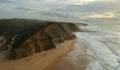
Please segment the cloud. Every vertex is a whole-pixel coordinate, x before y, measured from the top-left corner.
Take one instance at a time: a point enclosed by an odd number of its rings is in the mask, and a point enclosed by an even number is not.
[[[66,4],[78,5],[83,5],[88,4],[94,2],[111,2],[115,0],[65,0],[64,2],[68,3]]]
[[[0,0],[0,3],[11,3],[15,1],[9,0]]]
[[[89,15],[86,17],[84,18],[99,18],[97,19],[102,18],[112,18],[116,17],[116,14],[112,12],[106,12],[102,14],[97,14]]]
[[[120,20],[117,19],[120,15],[119,16],[120,12],[120,0],[28,0],[0,0],[0,18],[14,18],[12,17],[21,18],[30,18],[39,19],[43,19],[43,18],[47,20],[56,20],[73,21],[80,21],[78,22],[85,21],[89,21],[93,22],[97,20],[98,21],[102,21],[106,22],[110,20],[107,19],[109,19],[113,21],[120,21]],[[104,21],[103,19],[104,17]]]

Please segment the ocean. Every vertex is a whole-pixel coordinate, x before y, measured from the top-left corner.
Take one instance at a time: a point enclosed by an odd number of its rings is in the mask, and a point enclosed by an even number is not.
[[[76,34],[77,36],[78,37],[85,40],[89,43],[90,46],[88,46],[89,50],[87,50],[88,55],[93,56],[95,59],[90,62],[87,66],[85,70],[120,70],[120,27],[119,29],[120,25],[120,24],[101,24],[97,25],[91,24],[90,25],[81,27],[80,28],[89,30],[90,31],[92,32],[79,32]]]

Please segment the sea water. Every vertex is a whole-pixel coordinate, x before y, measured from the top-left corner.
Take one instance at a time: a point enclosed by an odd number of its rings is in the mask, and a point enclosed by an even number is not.
[[[108,28],[103,26],[104,27],[100,26],[95,25],[91,25],[83,27],[83,29],[86,29],[92,32],[80,32],[76,34],[77,36],[78,37],[86,40],[86,41],[91,45],[87,47],[90,49],[87,53],[95,58],[94,60],[93,60],[87,65],[86,70],[120,70],[120,31],[118,30],[114,30],[114,28],[112,29],[109,28],[109,26],[108,24]],[[120,25],[116,25],[116,27],[120,26]]]

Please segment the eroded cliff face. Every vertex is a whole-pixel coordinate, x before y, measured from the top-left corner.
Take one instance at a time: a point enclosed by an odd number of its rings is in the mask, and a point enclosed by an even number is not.
[[[23,36],[20,38],[20,37],[19,35],[20,40],[17,38],[16,38],[18,42],[14,43],[11,47],[12,47],[10,50],[8,55],[9,59],[17,59],[29,56],[36,53],[46,50],[48,50],[56,48],[56,44],[63,42],[66,40],[74,39],[75,37],[75,35],[73,35],[73,32],[79,31],[79,29],[76,25],[76,24],[71,23],[67,23],[53,22],[51,25],[51,23],[38,30],[33,34],[29,36],[26,36],[26,33],[25,36],[26,37],[22,37],[25,35],[21,35]],[[22,38],[23,38],[25,39],[21,39]],[[19,45],[16,45],[17,44]]]
[[[56,48],[56,44],[63,42],[66,40],[74,39],[75,37],[75,35],[73,35],[73,31],[74,32],[81,30],[76,26],[79,26],[79,23],[75,24],[76,23],[63,22],[47,21],[40,20],[24,19],[0,19],[0,51],[8,50],[7,57],[10,59],[17,59],[29,56],[33,54],[47,50],[53,49]],[[86,24],[80,23],[80,25],[84,25]]]

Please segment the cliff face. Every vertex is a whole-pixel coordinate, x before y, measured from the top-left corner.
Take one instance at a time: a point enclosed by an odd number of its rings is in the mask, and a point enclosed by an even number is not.
[[[3,31],[0,31],[0,36],[5,36],[6,41],[3,45],[9,46],[8,49],[9,53],[8,54],[8,58],[11,59],[17,59],[29,56],[31,55],[42,51],[51,49],[56,48],[56,44],[63,42],[66,40],[74,39],[76,37],[73,34],[73,32],[79,31],[79,28],[75,25],[77,24],[72,23],[62,22],[43,21],[35,20],[16,19],[10,19],[5,20],[0,20],[0,22],[2,25],[0,27],[3,27],[1,28],[0,29]],[[8,29],[5,29],[6,28]]]
[[[71,33],[79,30],[75,24],[69,23],[71,24],[57,23],[53,23],[55,24],[51,24],[47,26],[41,30],[37,31],[34,35],[30,37],[23,43],[16,48],[10,50],[9,54],[9,58],[12,59],[18,59],[24,57],[29,56],[35,53],[41,52],[42,51],[51,49],[55,48],[57,47],[55,47],[57,43],[60,43],[65,41],[66,40],[74,39],[76,37]]]

